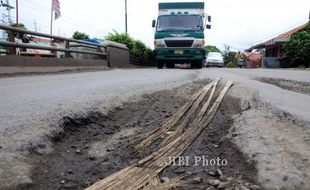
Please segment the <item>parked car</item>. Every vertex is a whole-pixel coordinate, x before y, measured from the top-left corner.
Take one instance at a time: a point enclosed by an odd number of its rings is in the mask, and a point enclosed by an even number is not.
[[[209,52],[206,59],[206,67],[213,66],[223,67],[224,65],[224,60],[222,54],[218,52]]]

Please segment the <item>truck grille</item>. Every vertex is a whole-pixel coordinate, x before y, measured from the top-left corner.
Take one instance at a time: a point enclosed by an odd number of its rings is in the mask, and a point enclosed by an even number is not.
[[[193,43],[193,40],[165,40],[166,46],[169,47],[191,47]]]

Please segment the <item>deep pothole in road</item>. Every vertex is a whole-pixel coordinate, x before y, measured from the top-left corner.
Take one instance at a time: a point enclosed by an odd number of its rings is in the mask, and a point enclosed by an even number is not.
[[[108,176],[140,160],[143,156],[134,154],[131,145],[140,134],[143,134],[161,126],[163,119],[171,117],[187,100],[192,94],[205,85],[209,81],[200,81],[189,85],[167,91],[162,91],[148,95],[144,95],[142,100],[138,102],[129,102],[111,112],[107,115],[102,115],[98,113],[91,113],[88,118],[64,118],[63,132],[57,135],[52,139],[53,145],[53,152],[46,154],[33,150],[28,157],[30,163],[33,167],[32,172],[32,177],[33,183],[20,186],[19,189],[83,189],[89,186],[95,182]],[[229,130],[233,121],[232,116],[240,112],[240,103],[238,99],[226,96],[208,129],[201,134],[184,154],[182,157],[189,159],[189,165],[168,166],[160,175],[161,179],[165,180],[182,175],[195,180],[195,183],[189,189],[215,189],[238,188],[259,189],[256,179],[257,173],[254,163],[246,159],[234,144],[225,137]],[[211,164],[217,160],[227,161],[219,165]],[[152,145],[147,151],[152,152]],[[180,189],[187,189],[190,187],[184,187]]]

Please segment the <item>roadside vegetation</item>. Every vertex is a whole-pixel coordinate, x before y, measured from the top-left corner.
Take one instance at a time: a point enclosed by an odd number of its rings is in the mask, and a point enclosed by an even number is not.
[[[129,49],[130,53],[130,55],[137,57],[152,57],[153,53],[151,49],[146,46],[142,41],[133,38],[129,35],[124,33],[119,33],[116,31],[112,32],[114,33],[109,33],[105,38],[105,40],[108,40],[116,42],[125,44]],[[88,34],[82,32],[76,31],[72,36],[73,39],[82,40],[90,40],[90,38]],[[94,40],[100,41],[100,39],[96,38],[91,38]]]
[[[224,59],[224,63],[225,67],[231,68],[235,68],[237,64],[237,61],[235,57],[237,52],[227,51],[221,52],[221,50],[215,46],[211,45],[207,45],[206,47],[205,45],[206,54],[207,56],[209,52],[217,52],[222,53]]]
[[[205,45],[206,54],[207,56],[209,52],[220,52],[221,53],[220,49],[215,46],[211,45],[207,45],[206,47]]]
[[[237,52],[235,52],[229,51],[231,52],[225,52],[223,58],[224,56],[224,63],[225,67],[231,68],[235,68],[237,64],[237,61],[235,57],[236,57]]]
[[[9,37],[10,41],[15,41],[12,39],[17,38],[18,38],[22,39],[24,43],[28,43],[29,41],[29,39],[26,39],[26,35],[24,33],[18,32],[6,31],[7,35],[8,33],[8,39]],[[21,29],[27,30],[26,26],[22,23],[17,24],[16,23],[12,24],[9,26]]]
[[[133,38],[129,35],[124,33],[119,33],[116,31],[112,32],[114,33],[109,33],[106,37],[105,39],[107,40],[114,41],[120,43],[127,44],[125,45],[129,48],[130,54],[136,57],[151,57],[153,53],[151,49],[147,47],[144,43],[139,40]]]
[[[75,31],[72,37],[74,39],[80,40],[85,39],[91,39],[88,37],[90,36],[85,33],[77,31]]]
[[[281,66],[285,68],[297,68],[295,67],[302,68],[308,68],[310,65],[310,22],[309,22],[306,27],[302,30],[292,35],[292,36],[289,42],[287,42],[284,46],[284,54],[283,58],[281,62]]]

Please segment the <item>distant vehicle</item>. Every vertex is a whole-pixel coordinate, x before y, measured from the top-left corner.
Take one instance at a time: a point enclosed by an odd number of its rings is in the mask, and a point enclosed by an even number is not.
[[[246,68],[247,64],[246,66],[246,61],[244,60],[242,61],[237,61],[237,64],[238,68],[242,68],[242,67]]]
[[[240,51],[236,54],[235,58],[237,61],[237,65],[239,68],[246,67],[246,65],[245,56]]]
[[[224,65],[224,60],[222,54],[218,52],[209,52],[207,56],[206,63],[207,68],[209,66],[214,66],[223,67]]]
[[[180,64],[183,63],[188,65],[192,68],[202,68],[205,57],[205,53],[204,44],[205,46],[204,32],[205,28],[210,29],[212,25],[206,24],[211,22],[211,17],[206,15],[204,12],[205,8],[204,2],[176,2],[172,3],[159,3],[159,13],[157,21],[153,19],[152,26],[156,29],[154,42],[155,50],[155,58],[159,69],[163,68],[165,64],[167,68],[174,68],[176,64]]]

